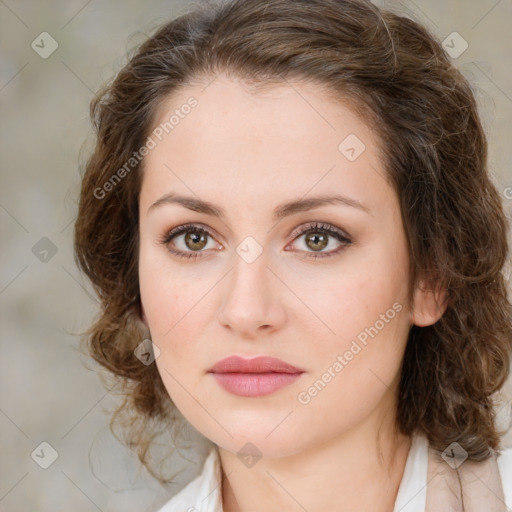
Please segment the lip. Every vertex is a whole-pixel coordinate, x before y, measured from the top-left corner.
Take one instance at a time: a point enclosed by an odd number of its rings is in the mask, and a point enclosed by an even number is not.
[[[250,359],[246,359],[239,356],[231,356],[217,362],[208,372],[213,373],[285,373],[289,374],[298,373],[303,373],[304,370],[291,365],[279,359],[266,356],[262,356]]]
[[[291,365],[279,359],[265,356],[247,359],[237,356],[231,356],[218,362],[208,371],[225,390],[237,396],[254,397],[267,395],[275,392],[290,384],[300,377],[304,370]]]

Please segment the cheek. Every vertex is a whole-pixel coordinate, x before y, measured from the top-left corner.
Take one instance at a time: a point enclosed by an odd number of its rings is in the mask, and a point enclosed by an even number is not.
[[[400,279],[384,269],[380,270],[375,265],[362,268],[355,268],[351,271],[341,274],[339,278],[325,283],[324,291],[311,297],[313,306],[324,321],[330,328],[332,335],[340,340],[347,340],[372,325],[397,302],[405,309],[404,301],[406,288],[403,282],[403,275]]]
[[[176,340],[181,340],[185,341],[194,335],[193,331],[196,324],[193,320],[195,312],[193,307],[188,305],[194,301],[189,300],[185,294],[180,294],[175,291],[174,286],[162,286],[161,280],[159,284],[153,284],[145,289],[141,283],[141,299],[144,306],[145,313],[152,339],[159,347],[163,352],[171,345],[181,346]]]
[[[160,258],[155,258],[151,251],[146,250],[142,246],[139,256],[139,285],[141,300],[153,341],[158,345],[165,346],[167,339],[171,339],[177,328],[185,324],[179,321],[185,317],[187,310],[187,289],[178,272],[170,272]]]
[[[337,336],[331,336],[331,341],[323,345],[322,354],[316,353],[314,368],[301,390],[303,394],[299,397],[299,403],[308,405],[304,412],[312,415],[319,423],[332,422],[334,430],[341,428],[349,428],[351,423],[359,420],[379,403],[385,395],[394,390],[407,340],[409,326],[403,307],[398,301],[392,302],[382,301],[382,308],[377,303],[368,305],[364,313],[360,313],[361,304],[344,306],[346,317],[339,316],[334,328]]]
[[[188,394],[180,398],[180,388],[178,382],[187,383],[187,388],[193,387],[192,381],[198,378],[200,372],[190,370],[194,368],[202,368],[207,362],[203,360],[203,354],[198,353],[197,346],[209,317],[205,309],[207,302],[201,281],[190,280],[178,271],[155,265],[144,265],[144,258],[141,258],[139,275],[141,299],[153,343],[160,349],[160,355],[156,361],[157,367],[167,389],[172,398],[181,404],[186,401]]]
[[[409,329],[407,299],[408,273],[403,270],[406,266],[406,261],[393,250],[393,258],[379,250],[374,250],[363,259],[355,260],[329,282],[325,281],[322,293],[315,294],[308,303],[316,305],[316,311],[325,325],[329,327],[323,340],[321,353],[317,353],[317,364],[314,377],[318,378],[336,362],[338,356],[342,356],[343,371],[336,372],[336,381],[340,387],[338,392],[343,394],[345,386],[356,394],[364,392],[371,396],[379,379],[388,385],[392,382],[401,363]],[[334,383],[333,390],[338,386]]]
[[[335,300],[345,308],[345,318],[356,324],[362,329],[374,324],[379,318],[383,314],[397,302],[401,305],[402,310],[405,310],[408,293],[409,275],[409,265],[406,242],[398,227],[386,236],[382,236],[369,248],[351,262],[344,277],[342,287],[334,287],[329,291]]]

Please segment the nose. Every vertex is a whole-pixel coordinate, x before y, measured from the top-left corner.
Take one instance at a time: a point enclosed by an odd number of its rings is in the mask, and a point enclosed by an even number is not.
[[[256,260],[249,263],[237,255],[232,270],[224,283],[223,298],[218,316],[219,324],[244,338],[254,339],[264,334],[268,334],[282,328],[286,320],[286,315],[284,305],[281,299],[283,284],[276,276],[277,272],[269,267],[267,259],[264,252]]]

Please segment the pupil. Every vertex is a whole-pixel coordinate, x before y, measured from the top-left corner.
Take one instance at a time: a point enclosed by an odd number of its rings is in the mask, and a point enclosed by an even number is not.
[[[204,234],[202,233],[192,232],[188,232],[186,236],[186,241],[189,248],[194,249],[199,249],[203,248],[206,244],[206,238]],[[189,243],[187,242],[191,242],[191,246]]]
[[[312,242],[316,247],[311,247],[311,248],[316,250],[325,248],[327,244],[326,237],[325,235],[321,234],[316,234],[312,233],[314,234],[310,234],[308,238],[308,242]]]

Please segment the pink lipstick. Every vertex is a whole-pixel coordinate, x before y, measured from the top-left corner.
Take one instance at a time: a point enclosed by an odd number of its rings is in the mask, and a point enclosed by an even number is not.
[[[227,391],[235,395],[249,397],[256,397],[270,394],[290,384],[300,377],[304,370],[293,366],[279,359],[264,356],[251,359],[247,359],[237,356],[231,356],[216,363],[208,372],[212,374],[219,384]]]

